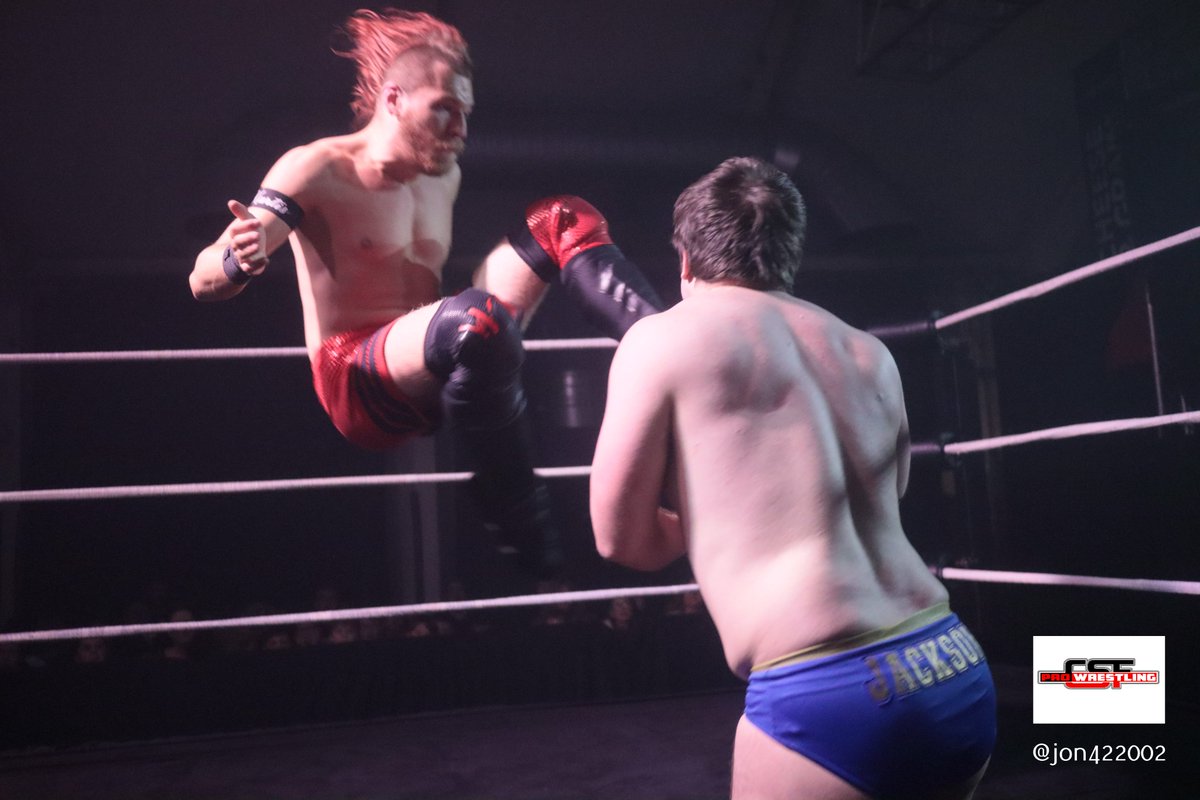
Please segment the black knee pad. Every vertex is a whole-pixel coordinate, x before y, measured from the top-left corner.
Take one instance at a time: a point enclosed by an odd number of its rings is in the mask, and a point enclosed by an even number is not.
[[[526,403],[520,379],[524,351],[519,326],[505,307],[497,298],[480,290],[472,288],[443,301],[428,326],[424,344],[425,363],[429,371],[446,382],[442,392],[443,412],[448,423],[475,429],[492,429],[504,426],[520,415]]]

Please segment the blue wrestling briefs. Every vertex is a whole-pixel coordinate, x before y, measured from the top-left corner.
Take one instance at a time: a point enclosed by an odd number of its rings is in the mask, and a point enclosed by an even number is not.
[[[925,797],[934,790],[965,780],[982,768],[992,753],[996,735],[996,699],[991,673],[980,645],[945,603],[922,611],[901,625],[810,649],[753,668],[748,684],[745,715],[750,722],[780,743],[829,770],[862,791],[880,798]]]

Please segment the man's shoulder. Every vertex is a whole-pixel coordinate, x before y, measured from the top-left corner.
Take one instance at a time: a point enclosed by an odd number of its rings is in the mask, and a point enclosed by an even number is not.
[[[688,310],[684,308],[684,300],[656,313],[643,317],[634,323],[622,339],[622,344],[631,339],[640,346],[648,346],[654,343],[666,341],[676,336],[680,325],[685,325],[689,315]]]
[[[704,332],[701,322],[693,310],[684,301],[656,314],[645,317],[634,324],[620,341],[619,350],[624,360],[637,362],[645,366],[654,365],[664,370],[683,364],[695,355],[698,345],[703,349],[703,344],[699,342]]]
[[[306,153],[313,156],[334,157],[342,157],[349,151],[359,146],[360,137],[352,133],[321,137],[292,148],[289,152]]]
[[[344,136],[322,138],[291,148],[280,157],[272,169],[272,173],[283,174],[294,180],[312,183],[331,173],[335,166],[349,157],[350,145]]]

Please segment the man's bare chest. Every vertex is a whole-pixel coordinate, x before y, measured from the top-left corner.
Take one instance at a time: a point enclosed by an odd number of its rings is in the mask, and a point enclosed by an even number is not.
[[[357,193],[343,198],[331,205],[325,215],[327,222],[327,246],[342,260],[348,259],[359,264],[392,265],[415,263],[436,271],[443,265],[448,255],[451,236],[451,210],[447,202],[406,193]]]

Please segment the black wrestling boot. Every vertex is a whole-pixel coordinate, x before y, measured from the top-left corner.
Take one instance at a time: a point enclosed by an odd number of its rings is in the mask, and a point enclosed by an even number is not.
[[[532,432],[527,410],[523,410],[505,425],[493,428],[461,428],[458,432],[471,455],[475,473],[471,486],[486,530],[494,537],[498,551],[514,565],[538,577],[552,577],[565,561],[558,530],[552,522],[549,493],[543,479],[534,472]]]
[[[636,264],[625,256],[610,238],[607,222],[599,211],[587,201],[575,196],[560,195],[541,199],[526,208],[524,221],[509,231],[508,240],[513,249],[539,278],[548,283],[559,282],[587,320],[604,334],[619,341],[633,324],[643,317],[660,312],[665,306]]]
[[[521,501],[501,509],[493,507],[490,514],[484,509],[485,520],[484,527],[494,539],[498,553],[520,569],[538,578],[554,578],[566,562],[559,533],[551,518],[548,490],[537,478],[533,493]],[[478,491],[481,496],[488,492]]]

